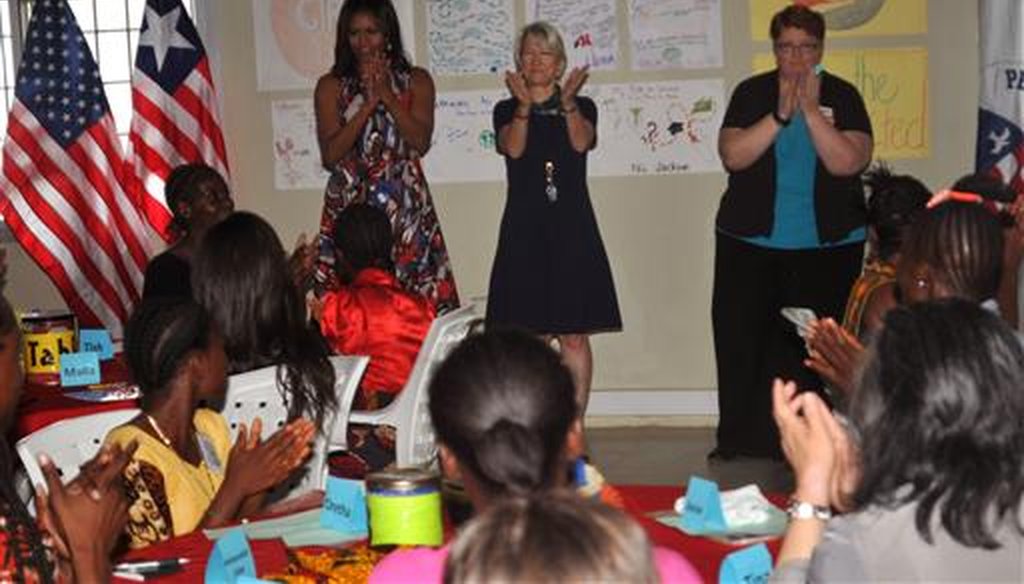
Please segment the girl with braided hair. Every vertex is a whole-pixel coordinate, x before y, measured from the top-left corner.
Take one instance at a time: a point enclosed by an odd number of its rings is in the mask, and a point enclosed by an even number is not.
[[[435,372],[429,387],[429,407],[438,442],[441,468],[447,477],[461,481],[475,511],[511,497],[522,497],[569,490],[568,467],[582,451],[582,430],[572,376],[557,353],[540,339],[524,331],[495,329],[470,336],[454,350]],[[437,550],[425,548],[399,551],[387,556],[372,573],[370,582],[441,582],[444,564],[449,551],[447,547]],[[700,582],[699,576],[685,560],[673,552],[656,547],[654,558],[662,582]]]
[[[6,300],[0,295],[0,582],[61,582],[70,581],[93,582],[108,581],[111,571],[109,555],[121,532],[126,516],[126,502],[119,477],[135,446],[106,448],[84,466],[81,474],[67,485],[63,485],[56,468],[44,455],[39,459],[47,484],[47,491],[37,488],[35,495],[38,522],[32,518],[15,490],[12,479],[14,472],[11,451],[5,437],[21,392],[23,379],[21,367],[21,335],[14,313]]]
[[[227,423],[222,416],[200,404],[222,400],[227,387],[225,342],[205,310],[191,300],[176,298],[147,299],[135,310],[126,328],[125,355],[132,375],[142,392],[142,414],[108,434],[106,441],[112,444],[138,443],[138,448],[123,474],[131,505],[126,529],[132,547],[141,547],[202,528],[229,523],[261,509],[265,493],[285,479],[307,458],[315,427],[302,417],[283,427],[264,441],[261,437],[262,424],[258,418],[248,430],[243,424],[232,447]]]

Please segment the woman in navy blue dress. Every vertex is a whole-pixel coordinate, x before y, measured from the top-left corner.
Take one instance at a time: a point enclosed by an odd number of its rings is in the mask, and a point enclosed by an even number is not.
[[[506,161],[508,192],[490,284],[487,315],[488,324],[517,325],[558,341],[564,361],[574,375],[581,417],[587,404],[592,372],[592,359],[589,334],[621,329],[621,320],[610,268],[594,215],[587,187],[587,154],[596,144],[597,109],[592,100],[576,95],[588,76],[585,68],[572,69],[562,86],[558,83],[566,69],[566,55],[560,34],[548,23],[538,22],[526,26],[519,34],[516,50],[517,71],[506,73],[506,83],[513,96],[496,104],[493,117],[498,149]]]

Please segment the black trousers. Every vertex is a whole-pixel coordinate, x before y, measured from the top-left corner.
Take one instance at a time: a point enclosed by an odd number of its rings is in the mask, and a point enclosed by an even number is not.
[[[718,451],[724,455],[742,455],[762,457],[781,457],[779,434],[771,413],[771,382],[776,377],[795,381],[800,389],[821,391],[822,383],[817,375],[803,365],[806,349],[794,326],[780,315],[780,308],[790,306],[811,308],[821,319],[829,315],[840,322],[850,288],[861,271],[864,245],[860,243],[810,250],[780,250],[760,247],[718,232],[716,242],[712,313],[718,382],[719,423],[717,431]]]

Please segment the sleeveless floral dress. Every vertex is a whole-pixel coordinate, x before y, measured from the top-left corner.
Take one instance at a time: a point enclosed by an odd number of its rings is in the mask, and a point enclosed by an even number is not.
[[[333,237],[335,218],[348,204],[365,203],[383,209],[391,221],[394,231],[393,257],[397,278],[404,288],[421,295],[431,301],[439,314],[459,307],[459,302],[448,254],[439,223],[417,152],[401,137],[394,119],[382,104],[369,119],[352,149],[334,168],[326,188],[319,238],[319,255],[315,285],[316,293],[320,295],[339,286],[338,276],[335,270]],[[351,119],[364,101],[358,79],[343,79],[338,105],[343,120]],[[411,108],[410,74],[406,72],[393,72],[394,89],[403,108]]]

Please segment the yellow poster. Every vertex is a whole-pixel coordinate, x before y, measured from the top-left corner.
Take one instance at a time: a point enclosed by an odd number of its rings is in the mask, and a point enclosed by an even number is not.
[[[855,85],[863,98],[870,117],[874,134],[874,158],[890,160],[900,158],[924,158],[930,156],[930,130],[928,124],[929,97],[928,92],[928,64],[927,51],[923,48],[902,48],[880,49],[826,50],[823,64],[825,69]],[[754,71],[760,73],[776,66],[772,54],[759,54],[754,57]]]
[[[798,0],[794,3],[806,5],[822,13],[826,22],[826,39],[862,36],[881,36],[925,34],[927,30],[927,15],[926,0]],[[754,40],[769,40],[770,17],[794,0],[749,0],[751,29],[751,35]]]

